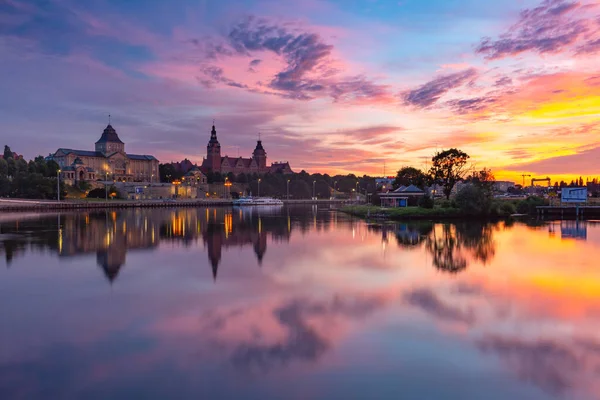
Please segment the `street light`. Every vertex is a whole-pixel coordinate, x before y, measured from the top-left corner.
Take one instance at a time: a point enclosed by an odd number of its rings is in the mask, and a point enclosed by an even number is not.
[[[289,202],[289,189],[290,179],[287,179],[287,199]]]
[[[60,199],[60,177],[61,169],[58,169],[57,172],[57,200],[59,203]]]
[[[316,199],[315,192],[315,188],[316,180],[314,180],[313,183],[313,200]]]
[[[226,177],[224,184],[226,188],[226,198],[230,198],[230,188],[232,185],[232,183]]]
[[[260,197],[260,184],[261,180],[259,177],[258,182],[258,190],[257,197]]]
[[[105,171],[105,201],[108,201],[108,188],[107,184],[108,180],[108,171]]]

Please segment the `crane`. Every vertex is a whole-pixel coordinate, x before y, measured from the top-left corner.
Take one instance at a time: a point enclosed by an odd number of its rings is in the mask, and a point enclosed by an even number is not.
[[[535,182],[540,182],[545,181],[547,182],[547,186],[550,186],[551,184],[551,179],[548,177],[544,178],[533,178],[531,181],[531,186],[533,187]]]
[[[531,177],[531,175],[529,174],[523,174],[521,175],[523,180],[522,182],[522,186],[525,187],[525,177]]]

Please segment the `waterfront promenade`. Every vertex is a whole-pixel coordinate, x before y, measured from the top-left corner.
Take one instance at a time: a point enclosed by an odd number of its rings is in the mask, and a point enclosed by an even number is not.
[[[29,211],[34,210],[38,211],[53,210],[75,210],[98,209],[143,208],[176,207],[232,206],[232,199],[191,199],[169,200],[125,200],[93,201],[59,201],[45,200],[23,199],[0,199],[0,211]],[[284,204],[345,204],[350,202],[350,200],[344,199],[302,199],[300,200],[283,200]]]

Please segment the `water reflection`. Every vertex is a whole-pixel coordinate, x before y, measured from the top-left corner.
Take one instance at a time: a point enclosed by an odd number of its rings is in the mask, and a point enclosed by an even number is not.
[[[495,255],[496,245],[493,238],[494,230],[506,228],[503,223],[490,223],[474,221],[469,223],[462,222],[451,224],[445,224],[429,222],[371,225],[370,230],[375,231],[380,231],[382,236],[382,242],[387,243],[392,234],[395,238],[398,246],[407,249],[424,247],[432,257],[432,265],[440,271],[451,273],[457,273],[466,269],[468,265],[468,259],[472,259],[485,264],[489,263]]]
[[[0,308],[2,349],[0,353],[0,398],[291,398],[397,398],[399,391],[410,398],[491,399],[592,399],[600,396],[600,272],[596,261],[600,255],[600,224],[587,222],[572,226],[560,223],[414,223],[368,224],[325,209],[308,207],[265,211],[221,209],[142,210],[21,217],[0,223],[0,251],[9,268],[0,268]],[[585,240],[571,238],[560,232],[586,230]],[[107,285],[97,266],[114,285]]]
[[[16,256],[33,249],[49,249],[57,253],[59,257],[74,257],[96,252],[97,263],[102,269],[111,284],[117,277],[121,268],[125,265],[128,251],[155,249],[162,242],[178,242],[187,247],[194,246],[200,241],[205,245],[215,281],[224,250],[237,247],[252,246],[258,265],[261,264],[267,250],[268,239],[278,243],[289,242],[293,229],[305,233],[311,229],[319,231],[329,224],[337,225],[337,218],[326,209],[319,210],[314,206],[307,209],[301,208],[284,209],[280,208],[219,208],[119,211],[26,216],[15,215],[15,219],[0,223],[0,256],[3,252],[8,267]],[[285,224],[280,220],[285,216]]]

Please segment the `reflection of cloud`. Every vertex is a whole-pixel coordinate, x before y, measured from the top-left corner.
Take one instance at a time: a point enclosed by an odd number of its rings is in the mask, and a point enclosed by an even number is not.
[[[259,338],[264,338],[269,335],[259,327],[254,327],[255,331],[251,340],[247,340],[234,346],[231,357],[233,364],[241,369],[268,371],[295,360],[313,361],[319,358],[331,347],[330,338],[331,332],[323,330],[323,326],[331,325],[331,318],[340,317],[360,318],[370,314],[384,305],[384,299],[377,297],[335,297],[328,301],[313,301],[306,299],[293,299],[274,309],[272,313],[276,321],[283,329],[285,333],[284,337],[274,342],[261,344]],[[244,330],[244,327],[238,326],[240,321],[244,323],[243,319],[246,312],[239,309],[232,312],[210,314],[206,326],[207,332],[218,338],[222,330],[226,329],[228,325],[235,325],[235,330]],[[312,325],[308,320],[314,321]]]
[[[265,344],[243,343],[236,348],[232,356],[232,361],[236,366],[248,369],[256,367],[262,370],[268,370],[279,365],[284,365],[292,360],[314,360],[321,356],[329,347],[328,341],[312,327],[307,324],[301,313],[301,308],[296,306],[297,302],[274,311],[280,323],[288,329],[288,334],[283,342],[272,344]]]
[[[420,288],[405,294],[404,299],[408,304],[419,307],[425,312],[441,319],[469,323],[474,323],[475,318],[472,310],[464,311],[459,308],[453,307],[444,303],[432,290],[425,288]]]
[[[600,344],[589,340],[557,341],[548,339],[528,340],[517,338],[509,338],[498,336],[491,336],[478,341],[479,348],[486,352],[495,353],[505,360],[521,379],[535,383],[544,389],[553,393],[562,393],[571,388],[577,387],[587,378],[586,374],[591,373],[598,379],[600,372]]]

